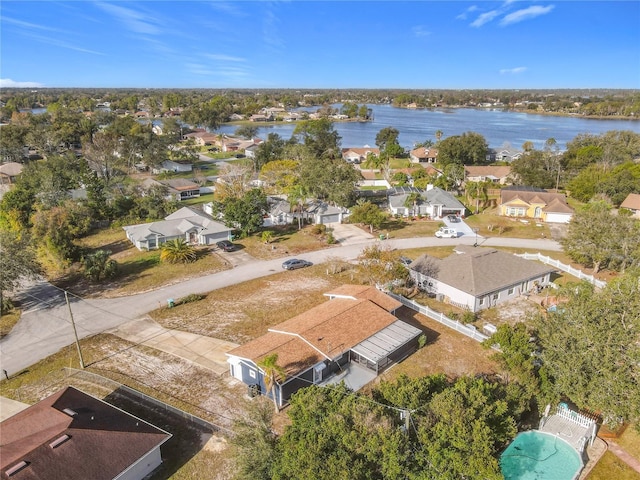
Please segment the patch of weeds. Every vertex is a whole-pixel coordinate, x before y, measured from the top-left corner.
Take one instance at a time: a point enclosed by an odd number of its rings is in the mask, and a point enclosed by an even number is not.
[[[181,305],[196,302],[202,300],[207,297],[205,296],[207,295],[199,294],[190,294],[177,300],[176,305]]]

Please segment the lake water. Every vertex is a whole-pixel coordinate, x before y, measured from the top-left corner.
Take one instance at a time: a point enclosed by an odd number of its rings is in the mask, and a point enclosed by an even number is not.
[[[483,135],[491,148],[501,148],[507,143],[519,150],[526,141],[532,141],[536,149],[542,149],[547,139],[554,138],[560,149],[566,149],[566,143],[574,139],[577,135],[586,133],[596,135],[612,130],[629,130],[640,134],[640,121],[628,120],[606,120],[542,115],[485,109],[429,109],[415,110],[398,108],[388,105],[372,105],[374,120],[370,122],[335,122],[334,127],[341,137],[341,147],[352,147],[375,146],[375,137],[380,130],[386,127],[396,128],[399,132],[399,144],[407,149],[411,149],[415,143],[429,140],[436,141],[435,132],[441,129],[444,138],[472,131]],[[278,123],[259,127],[258,137],[265,139],[269,133],[276,133],[285,139],[289,139],[295,127],[293,123]],[[233,125],[223,125],[216,132],[233,134],[238,127]]]

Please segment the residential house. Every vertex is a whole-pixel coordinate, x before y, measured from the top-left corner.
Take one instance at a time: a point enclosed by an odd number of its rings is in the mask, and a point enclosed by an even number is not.
[[[489,155],[491,156],[491,161],[502,162],[507,162],[509,163],[520,158],[524,152],[509,148],[504,148],[499,150],[491,151]]]
[[[359,186],[364,187],[381,187],[390,188],[391,186],[387,180],[381,177],[377,170],[360,170],[362,178],[358,183]]]
[[[177,179],[157,180],[147,178],[141,182],[141,188],[145,191],[155,186],[160,186],[167,189],[167,199],[172,199],[180,201],[192,198],[196,198],[200,196],[200,186],[192,181],[191,180],[178,178]]]
[[[542,222],[553,223],[568,223],[572,218],[574,211],[567,203],[565,195],[557,193],[552,193],[540,188],[533,187],[512,186],[501,189],[500,194],[499,214],[503,216],[529,218]]]
[[[169,172],[178,173],[191,172],[193,169],[193,164],[189,163],[181,163],[168,160],[164,160],[160,167],[155,168],[151,169],[153,174],[157,174]]]
[[[466,207],[450,193],[443,190],[441,188],[428,185],[426,190],[422,190],[415,187],[395,187],[388,191],[389,207],[392,214],[406,216],[424,215],[433,218],[441,218],[448,215],[455,215],[463,217],[466,211]],[[421,196],[411,205],[406,205],[408,197],[415,192]]]
[[[274,117],[270,115],[256,114],[249,116],[249,120],[252,122],[264,122],[273,121]]]
[[[312,217],[314,224],[341,223],[350,213],[348,209],[342,207],[329,205],[328,203],[321,201],[315,201],[306,206],[306,212]]]
[[[14,184],[18,176],[22,173],[23,165],[19,163],[15,162],[7,162],[0,165],[0,185],[9,185]]]
[[[410,151],[410,159],[412,163],[431,163],[429,164],[437,163],[438,150],[433,148],[420,147]]]
[[[2,479],[31,480],[45,479],[50,480],[141,480],[148,477],[162,462],[160,447],[171,438],[171,434],[147,422],[86,393],[69,386],[3,421],[0,425],[0,470]]]
[[[511,170],[511,166],[481,165],[469,165],[464,167],[465,182],[489,182],[504,185],[511,183],[511,177],[510,179]]]
[[[219,134],[210,133],[205,131],[196,131],[184,135],[183,138],[186,139],[193,139],[196,144],[200,146],[215,145],[219,142]]]
[[[257,151],[259,147],[260,146],[252,142],[252,144],[245,148],[244,150],[244,154],[247,158],[254,159],[255,159]]]
[[[356,164],[364,163],[367,159],[368,155],[371,154],[378,156],[381,154],[379,148],[373,148],[366,146],[361,148],[351,147],[342,149],[342,158],[349,163]]]
[[[637,217],[635,218],[640,218],[640,194],[630,193],[625,199],[620,206],[620,208],[628,209],[632,212],[632,216]]]
[[[475,312],[492,307],[549,284],[551,275],[555,270],[540,263],[523,259],[512,254],[494,249],[461,245],[455,248],[457,252],[441,260],[424,254],[409,265],[410,275],[420,289],[436,296],[438,300]]]
[[[166,242],[180,238],[192,245],[212,245],[221,240],[229,239],[232,229],[221,223],[216,221],[209,215],[198,209],[187,207],[183,207],[160,221],[149,223],[133,225],[123,227],[129,240],[140,250],[147,250],[156,249]]]
[[[267,197],[268,207],[268,211],[263,220],[263,226],[266,227],[278,225],[288,225],[292,223],[296,217],[292,212],[290,203],[286,200],[279,197],[269,196]]]
[[[348,375],[352,363],[365,367],[359,371],[370,381],[380,372],[411,354],[417,347],[422,331],[396,318],[394,313],[402,304],[371,286],[345,285],[325,294],[329,300],[299,315],[268,329],[266,334],[232,350],[227,353],[231,376],[240,380],[264,394],[272,397],[272,392],[267,392],[264,378],[265,373],[260,367],[261,360],[270,355],[277,354],[278,364],[286,373],[286,379],[276,385],[275,400],[282,407],[298,389],[311,385],[327,384],[336,375]]]

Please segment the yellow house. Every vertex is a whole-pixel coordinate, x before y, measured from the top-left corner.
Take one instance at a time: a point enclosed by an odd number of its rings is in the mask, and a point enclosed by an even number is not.
[[[568,223],[572,217],[574,210],[567,204],[565,196],[561,194],[548,192],[542,189],[517,187],[509,187],[501,190],[501,199],[499,207],[499,214],[502,216],[528,218],[547,223]]]

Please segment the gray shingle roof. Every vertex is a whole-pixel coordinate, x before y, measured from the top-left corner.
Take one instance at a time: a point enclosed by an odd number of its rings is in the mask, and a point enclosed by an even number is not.
[[[438,281],[477,297],[491,293],[555,271],[554,269],[533,261],[526,260],[509,253],[489,248],[481,248],[469,246],[459,246],[455,249],[460,253],[451,255],[444,259],[436,259],[425,254],[411,264],[410,268],[420,273],[420,262],[429,259],[437,265],[439,271],[434,275]]]

